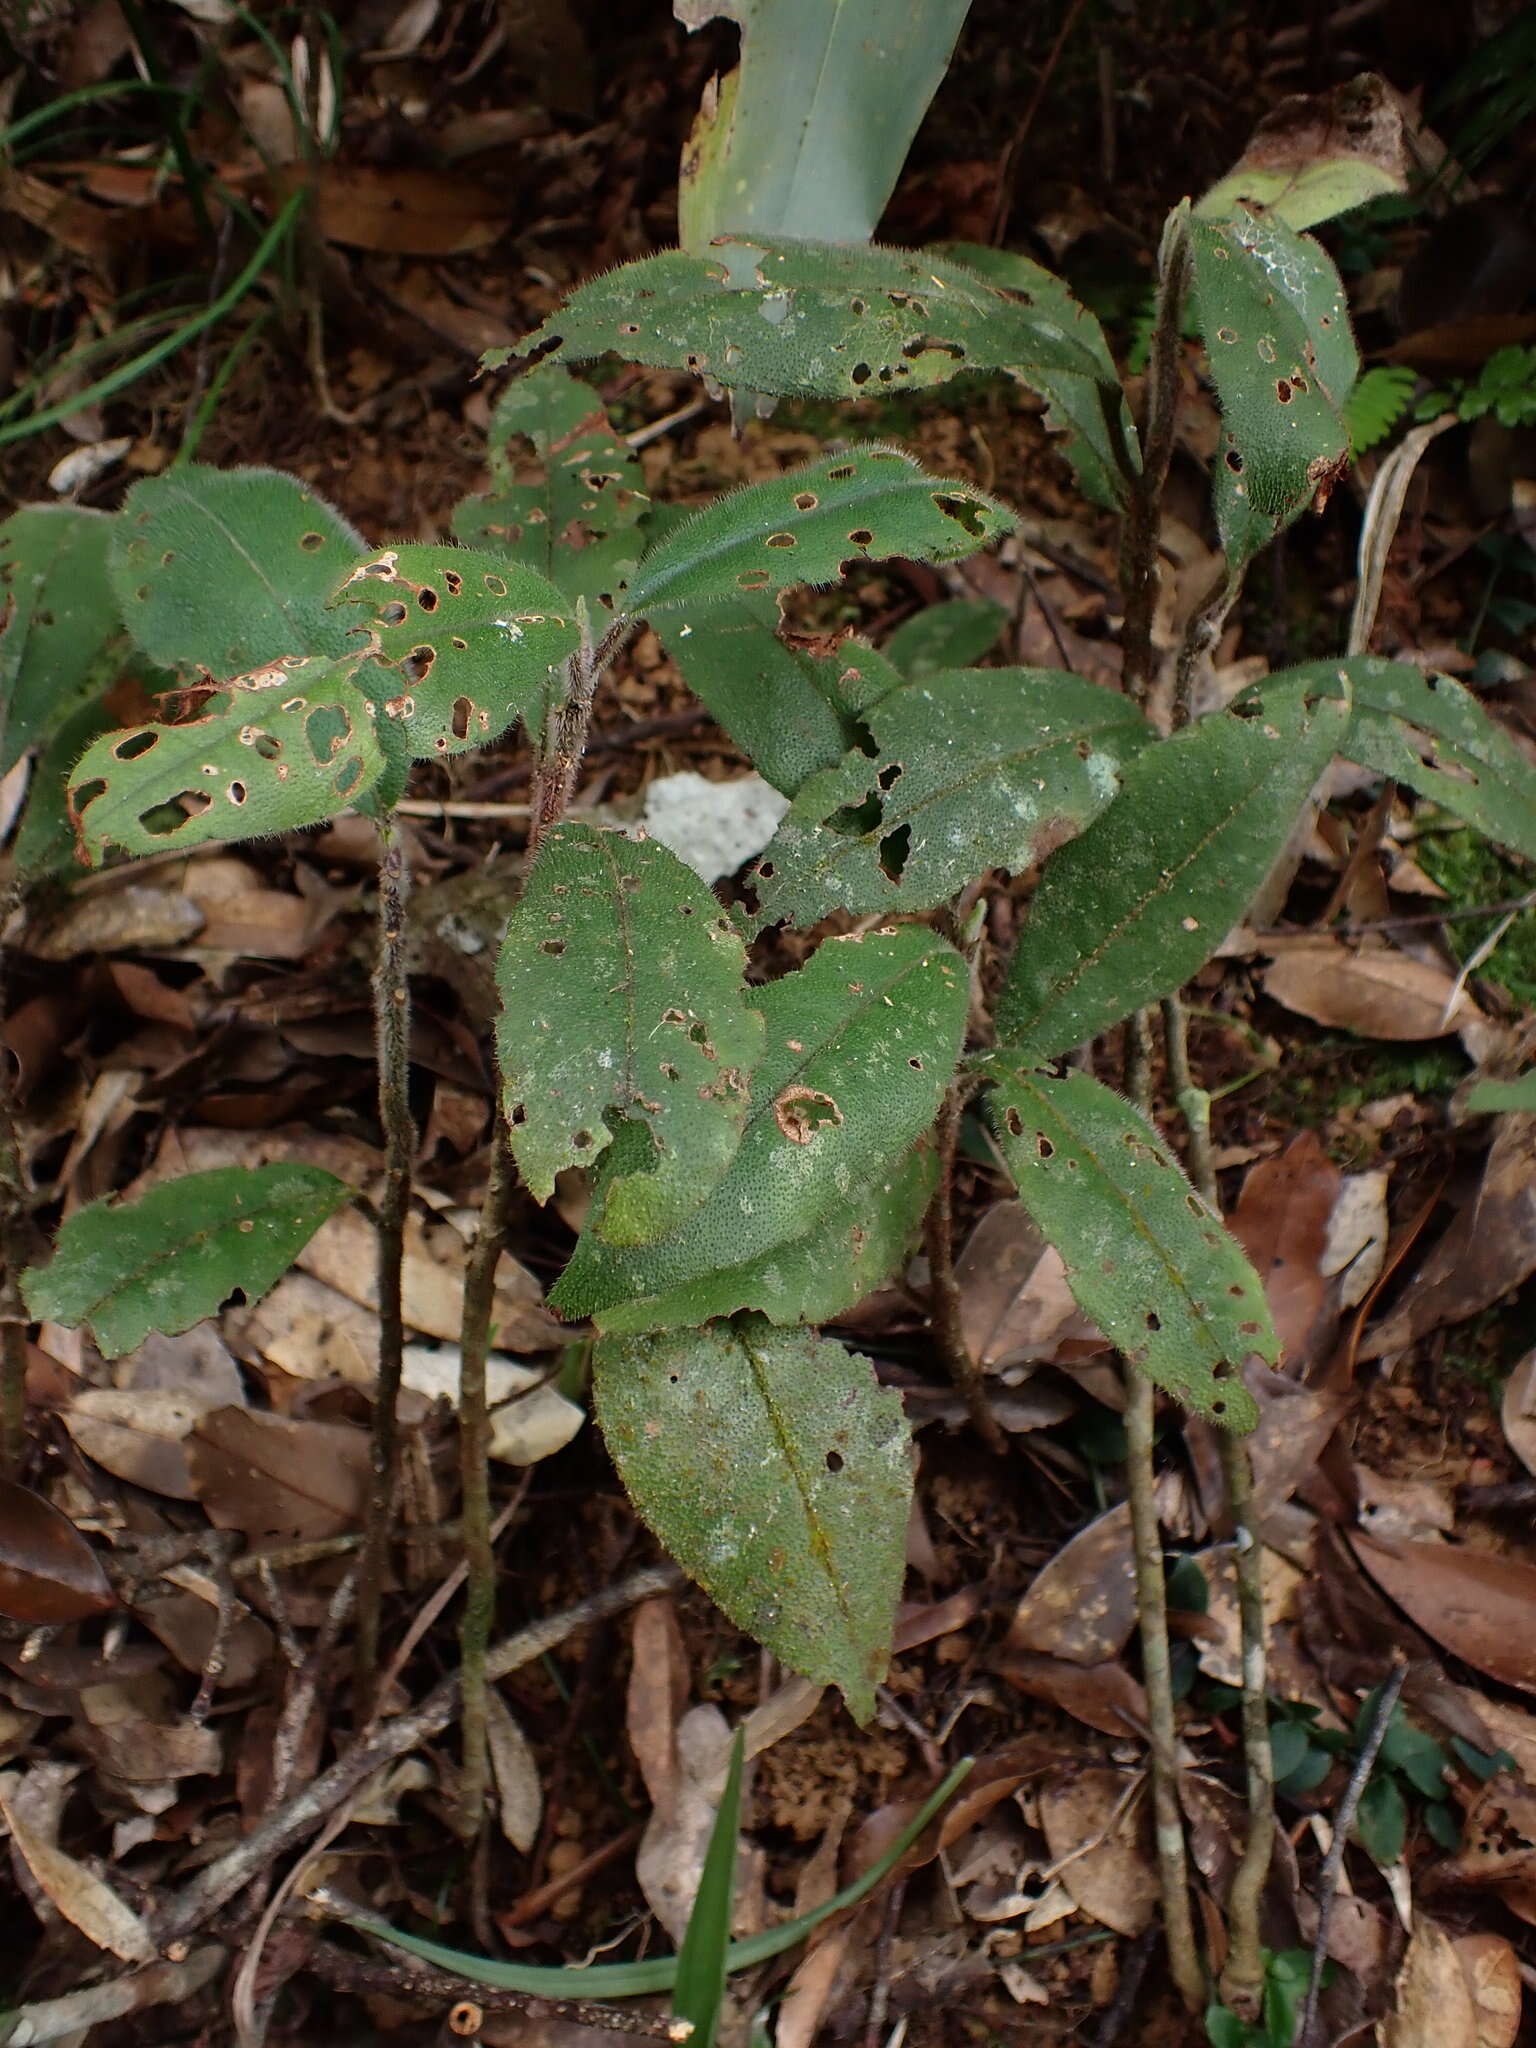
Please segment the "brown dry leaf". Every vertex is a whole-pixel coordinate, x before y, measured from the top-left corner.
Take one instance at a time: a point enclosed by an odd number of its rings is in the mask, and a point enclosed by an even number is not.
[[[369,1475],[368,1433],[357,1427],[299,1420],[230,1406],[209,1412],[187,1440],[188,1464],[197,1494],[216,1527],[241,1530],[249,1536],[284,1535],[309,1539],[337,1535],[361,1522]]]
[[[543,1790],[540,1769],[524,1733],[496,1686],[489,1686],[486,1695],[488,1745],[497,1794],[502,1831],[510,1845],[526,1855],[538,1837],[543,1811]]]
[[[1454,1938],[1453,1946],[1467,1980],[1475,2011],[1477,2048],[1514,2048],[1520,2033],[1523,1999],[1519,1961],[1509,1942],[1495,1933],[1471,1933]]]
[[[1065,1336],[1090,1337],[1096,1333],[1080,1312],[1068,1286],[1061,1254],[1049,1246],[1018,1201],[997,1202],[978,1223],[956,1264],[956,1280],[960,1290],[962,1331],[970,1354],[982,1370],[994,1372],[1011,1365],[1052,1359]]]
[[[1308,939],[1282,950],[1262,978],[1266,994],[1289,1009],[1323,1025],[1382,1040],[1423,1040],[1451,1034],[1477,1014],[1476,1007],[1463,990],[1451,1001],[1455,985],[1452,974],[1386,946],[1351,948],[1338,939]]]
[[[1445,1876],[1465,1885],[1529,1886],[1536,1882],[1536,1789],[1514,1771],[1504,1770],[1489,1778],[1465,1816],[1459,1850],[1440,1867]]]
[[[723,1713],[712,1705],[696,1706],[683,1715],[676,1728],[677,1780],[671,1813],[652,1812],[634,1861],[636,1877],[649,1906],[676,1943],[681,1944],[701,1877],[705,1856],[724,1787],[731,1731]]]
[[[184,1501],[198,1498],[185,1453],[185,1438],[217,1402],[169,1391],[87,1388],[78,1393],[62,1419],[78,1449],[116,1477],[151,1491]]]
[[[1134,1564],[1128,1502],[1103,1513],[1070,1540],[1037,1575],[1019,1603],[1007,1637],[1004,1653],[1035,1652],[1089,1667],[1117,1658],[1136,1623]]]
[[[1119,1739],[1134,1734],[1147,1726],[1147,1705],[1143,1687],[1117,1660],[1088,1666],[1029,1651],[1009,1650],[998,1665],[1002,1675],[1027,1696],[1048,1701],[1081,1722]]]
[[[1160,1894],[1152,1854],[1148,1804],[1136,1780],[1110,1769],[1092,1768],[1055,1776],[1042,1785],[1039,1796],[1040,1823],[1052,1856],[1054,1872],[1080,1910],[1091,1918],[1123,1935],[1134,1937],[1150,1925]]]
[[[1426,1916],[1418,1917],[1396,1985],[1394,2013],[1382,2024],[1382,2048],[1479,2048],[1478,2019],[1473,1996],[1454,1943],[1444,1929]]]
[[[1489,1677],[1527,1692],[1536,1692],[1536,1566],[1511,1558],[1442,1543],[1368,1537],[1357,1532],[1351,1545],[1367,1573],[1433,1641]]]
[[[27,937],[27,950],[43,959],[60,963],[87,954],[174,949],[203,931],[204,913],[189,897],[171,888],[132,884],[114,889],[90,891],[76,896],[65,909]]]
[[[102,1613],[115,1606],[115,1597],[96,1553],[70,1520],[47,1500],[7,1479],[0,1479],[0,1612],[29,1625],[61,1625]]]
[[[676,1729],[690,1693],[688,1658],[672,1598],[664,1596],[640,1603],[631,1619],[632,1661],[626,1701],[626,1729],[654,1812],[669,1820],[677,1797]]]
[[[1263,1161],[1250,1170],[1228,1225],[1261,1276],[1276,1330],[1282,1342],[1285,1369],[1300,1379],[1328,1333],[1318,1329],[1331,1290],[1320,1268],[1328,1247],[1330,1221],[1343,1178],[1311,1131],[1297,1136],[1279,1157]]]
[[[82,1687],[78,1695],[80,1743],[94,1764],[129,1785],[158,1784],[185,1777],[217,1775],[222,1768],[223,1746],[217,1730],[175,1714],[172,1690],[163,1671]]]
[[[324,164],[314,171],[296,165],[281,169],[273,179],[280,200],[307,185],[311,190],[310,217],[324,239],[345,246],[390,254],[437,257],[461,254],[488,247],[499,239],[511,221],[511,208],[489,191],[456,174],[420,169]]]
[[[1507,1441],[1529,1471],[1536,1472],[1536,1349],[1532,1349],[1515,1367],[1506,1383],[1502,1402],[1501,1417]]]
[[[1458,1215],[1433,1249],[1393,1311],[1371,1330],[1360,1347],[1359,1356],[1369,1359],[1402,1349],[1435,1328],[1469,1318],[1523,1283],[1536,1268],[1536,1114],[1517,1112],[1499,1117],[1478,1195]]]
[[[130,1963],[150,1963],[157,1952],[147,1926],[100,1877],[56,1846],[56,1832],[64,1794],[78,1767],[38,1763],[24,1777],[10,1771],[0,1776],[0,1810],[9,1824],[13,1845],[35,1882],[60,1914],[96,1945]]]
[[[417,266],[406,271],[396,282],[381,285],[387,297],[442,339],[475,357],[491,347],[515,347],[520,331],[486,308],[462,305],[441,290],[430,270]]]

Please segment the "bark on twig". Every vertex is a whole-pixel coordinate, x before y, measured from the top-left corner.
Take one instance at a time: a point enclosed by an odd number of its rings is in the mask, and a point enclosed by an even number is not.
[[[1243,1854],[1230,1886],[1227,1917],[1229,1948],[1219,1985],[1223,2002],[1244,2020],[1256,2020],[1262,2005],[1264,1972],[1259,1920],[1262,1894],[1272,1858],[1275,1830],[1273,1768],[1267,1705],[1266,1634],[1263,1600],[1262,1547],[1253,1521],[1251,1464],[1246,1441],[1218,1429],[1218,1446],[1233,1523],[1241,1638],[1242,1728],[1246,1771],[1247,1833]]]
[[[5,2048],[40,2048],[40,2044],[79,2036],[95,2026],[159,2006],[179,2004],[196,1995],[214,1980],[228,1959],[226,1949],[212,1943],[194,1951],[182,1961],[157,1961],[142,1969],[66,1995],[21,2006],[0,2021],[0,2043]]]
[[[937,1122],[938,1176],[925,1224],[925,1240],[929,1266],[929,1316],[932,1335],[949,1374],[965,1402],[972,1421],[990,1451],[1005,1456],[1008,1442],[987,1402],[984,1379],[965,1339],[960,1291],[956,1277],[953,1250],[953,1177],[964,1098],[962,1085],[953,1082],[946,1094]]]

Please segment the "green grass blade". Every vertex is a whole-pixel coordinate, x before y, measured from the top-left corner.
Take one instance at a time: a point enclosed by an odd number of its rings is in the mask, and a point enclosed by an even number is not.
[[[728,1977],[731,1923],[734,1900],[744,1749],[739,1727],[733,1740],[725,1788],[708,1845],[699,1886],[678,1957],[673,2003],[673,2017],[691,2023],[694,2031],[688,2038],[695,2048],[713,2048]]]

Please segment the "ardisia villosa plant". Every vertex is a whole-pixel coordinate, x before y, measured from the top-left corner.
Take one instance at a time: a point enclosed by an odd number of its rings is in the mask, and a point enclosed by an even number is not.
[[[391,820],[413,763],[466,755],[523,724],[538,760],[526,869],[499,954],[500,1136],[465,1300],[466,1828],[478,1825],[483,1779],[483,1654],[492,1588],[483,1422],[491,1278],[514,1188],[547,1202],[563,1170],[590,1171],[591,1207],[551,1306],[594,1329],[591,1392],[608,1448],[642,1519],[733,1620],[867,1719],[889,1656],[913,1478],[903,1407],[859,1352],[818,1332],[900,1268],[926,1227],[935,1335],[984,1428],[993,1428],[958,1332],[948,1201],[963,1107],[974,1098],[1022,1203],[1061,1255],[1077,1301],[1123,1354],[1163,1895],[1180,1989],[1206,2001],[1186,1898],[1150,1443],[1155,1387],[1218,1426],[1241,1567],[1252,1837],[1234,1892],[1225,2001],[1252,2014],[1264,1983],[1256,1904],[1271,1848],[1262,1615],[1242,1437],[1258,1416],[1243,1365],[1280,1356],[1259,1280],[1217,1214],[1203,1096],[1190,1075],[1177,993],[1236,925],[1336,756],[1412,786],[1506,844],[1536,858],[1536,774],[1457,683],[1362,651],[1277,672],[1200,716],[1198,684],[1251,559],[1333,486],[1351,459],[1343,412],[1359,366],[1338,274],[1306,226],[1382,188],[1332,160],[1260,189],[1240,175],[1168,217],[1140,430],[1098,322],[1038,264],[988,247],[919,252],[734,233],[631,263],[579,287],[523,345],[490,421],[490,491],[457,507],[453,543],[369,546],[300,482],[267,470],[182,467],[135,485],[117,515],[28,507],[0,530],[9,619],[0,649],[5,768],[31,747],[39,759],[17,865],[38,874],[56,860],[61,811],[86,863],[307,829],[353,808],[378,819],[383,848],[375,988],[388,1185],[380,1210],[381,1354],[374,1495],[359,1603],[360,1680],[373,1684],[395,1480],[401,1237],[411,1189],[404,841]],[[912,676],[859,638],[822,653],[778,631],[781,596],[869,561],[955,562],[1010,532],[1014,513],[969,482],[933,475],[900,447],[856,439],[676,520],[646,499],[635,454],[574,368],[606,358],[693,374],[739,401],[869,399],[999,372],[1039,393],[1086,499],[1119,515],[1124,538],[1124,690],[1054,669],[947,666]],[[209,1315],[235,1286],[259,1294],[348,1190],[309,1168],[192,1177],[73,1217],[23,1289],[33,1314],[91,1323],[107,1352]],[[730,909],[664,846],[571,816],[595,687],[642,620],[654,626],[694,692],[790,808]],[[1195,327],[1223,414],[1212,488],[1226,571],[1198,606],[1160,696],[1153,636],[1159,517],[1187,324]],[[988,1026],[973,1029],[978,886],[993,872],[1039,875]],[[101,690],[128,648],[162,674],[163,715],[109,730]],[[1191,1140],[1194,1185],[1151,1121],[1151,1051],[1157,1017]],[[1125,1025],[1125,1095],[1068,1056]],[[766,935],[832,920],[797,968],[770,977]]]

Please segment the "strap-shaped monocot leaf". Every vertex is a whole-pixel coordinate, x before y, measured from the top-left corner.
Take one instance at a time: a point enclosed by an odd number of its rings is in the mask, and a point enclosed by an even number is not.
[[[970,484],[934,476],[905,451],[879,443],[865,443],[766,481],[733,489],[677,526],[640,560],[624,602],[625,612],[638,617],[686,604],[837,580],[845,562],[902,556],[923,561],[950,561],[974,552],[1015,525],[1013,514]]]
[[[69,779],[68,800],[79,852],[89,865],[114,845],[135,854],[270,835],[322,823],[359,800],[379,778],[385,766],[375,728],[378,705],[373,680],[384,676],[367,661],[295,657],[220,686],[185,724],[142,726],[108,733],[89,746]]]
[[[1066,403],[1066,379],[1078,378],[1099,412],[1094,439],[1106,452],[1101,465],[1118,478],[1133,476],[1138,462],[1124,423],[1123,396],[1096,322],[1052,279],[1042,292],[991,281],[947,257],[925,252],[726,235],[700,256],[673,250],[626,265],[583,284],[517,351],[585,362],[610,353],[649,366],[687,369],[717,386],[772,395],[852,399],[934,387],[965,371],[1005,371],[1081,419]],[[482,360],[497,368],[513,351],[492,349]]]
[[[21,1278],[29,1313],[72,1326],[89,1320],[103,1355],[115,1357],[136,1347],[149,1333],[175,1334],[212,1315],[237,1291],[253,1303],[277,1282],[322,1223],[351,1199],[352,1190],[335,1176],[304,1163],[283,1163],[254,1168],[223,1168],[158,1183],[132,1202],[95,1201],[64,1221],[49,1265],[30,1269]]]
[[[999,1041],[1035,1059],[1052,1058],[1178,987],[1212,955],[1241,916],[1282,848],[1311,786],[1343,743],[1349,720],[1348,704],[1296,683],[1259,686],[1253,693],[1133,756],[1121,771],[1121,792],[1084,832],[1047,862],[996,1009]]]
[[[796,797],[755,869],[762,922],[813,923],[831,911],[922,910],[942,902],[989,867],[1024,870],[1083,827],[1116,795],[1121,764],[1150,740],[1153,731],[1128,698],[1061,671],[969,668],[903,685],[862,714],[877,751],[852,748],[838,767],[812,777]]]
[[[808,1332],[778,1330],[754,1318],[643,1339],[603,1339],[594,1355],[594,1389],[599,1422],[627,1490],[649,1527],[726,1614],[793,1669],[814,1681],[838,1684],[856,1718],[867,1720],[889,1659],[911,1490],[911,1454],[900,1397],[877,1385],[870,1362]]]
[[[616,1247],[585,1231],[549,1300],[562,1316],[586,1316],[667,1294],[711,1276],[717,1299],[740,1269],[807,1236],[829,1212],[877,1185],[931,1122],[959,1055],[967,1012],[968,976],[959,955],[933,932],[911,925],[825,941],[802,969],[752,994],[766,1026],[765,1050],[752,1079],[752,1104],[737,1154],[724,1177],[701,1207],[672,1236],[639,1248]],[[749,1292],[762,1284],[756,1273],[742,1277]]]
[[[1248,1431],[1257,1421],[1257,1407],[1239,1375],[1250,1353],[1277,1364],[1279,1350],[1260,1279],[1215,1213],[1194,1190],[1167,1145],[1132,1105],[1091,1077],[1074,1071],[1059,1077],[1005,1066],[1002,1056],[988,1064],[998,1083],[989,1100],[989,1116],[1021,1201],[1046,1239],[1060,1252],[1073,1296],[1134,1367],[1192,1408],[1231,1429]]]
[[[262,468],[215,469],[187,464],[136,484],[128,494],[114,532],[109,569],[125,622],[137,644],[157,662],[171,669],[204,669],[217,679],[241,675],[291,656],[347,653],[350,620],[326,609],[331,590],[366,544],[330,505],[293,477]]]
[[[1223,546],[1234,567],[1244,564],[1312,501],[1324,499],[1348,459],[1349,437],[1341,412],[1360,367],[1342,286],[1331,260],[1316,241],[1271,216],[1243,211],[1225,220],[1191,219],[1187,224],[1191,257],[1191,298],[1224,417],[1216,465],[1216,509]]]
[[[112,649],[124,639],[119,609],[107,578],[107,560],[114,522],[108,515],[71,505],[24,505],[0,526],[0,773],[6,772],[29,746],[46,741],[83,704],[102,691],[111,680]]]
[[[611,1140],[608,1118],[627,1118],[638,1126],[588,1225],[616,1243],[643,1244],[677,1227],[719,1181],[737,1150],[749,1103],[749,1078],[763,1048],[764,1025],[743,987],[744,945],[728,916],[696,875],[663,846],[570,822],[547,833],[503,943],[497,973],[503,1007],[496,1036],[512,1150],[533,1194],[547,1201],[559,1170],[593,1163]]]
[[[380,719],[403,735],[412,758],[442,757],[477,749],[504,733],[519,717],[538,731],[559,670],[580,641],[572,604],[540,573],[499,554],[439,544],[405,544],[381,550],[348,572],[336,591],[337,615],[352,621],[354,648],[362,639],[379,662],[396,672],[385,686]]]
[[[550,580],[572,601],[581,594],[591,606],[622,591],[644,546],[640,525],[649,504],[637,455],[611,425],[598,395],[557,363],[543,363],[511,382],[494,407],[487,438],[492,487],[488,495],[463,501],[453,513],[453,532],[465,544],[515,558]]]

